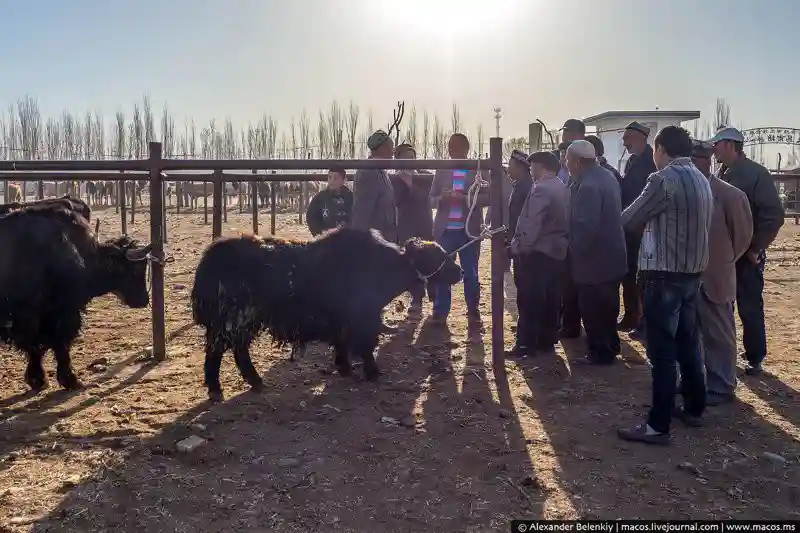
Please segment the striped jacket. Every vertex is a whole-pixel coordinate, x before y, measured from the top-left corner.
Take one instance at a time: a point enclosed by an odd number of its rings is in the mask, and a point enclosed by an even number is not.
[[[638,257],[638,267],[640,271],[670,272],[692,274],[699,274],[707,267],[709,255],[708,245],[709,233],[713,212],[713,195],[707,179],[692,163],[690,157],[674,159],[662,169],[651,174],[642,192],[622,214],[622,220],[626,229],[631,232],[644,230]]]

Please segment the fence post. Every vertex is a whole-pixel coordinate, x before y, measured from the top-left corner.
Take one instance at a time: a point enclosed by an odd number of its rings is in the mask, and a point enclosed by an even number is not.
[[[204,224],[208,224],[208,200],[207,202],[208,196],[208,180],[204,181],[204,186],[203,190],[204,194],[204,201],[203,205],[204,213]]]
[[[258,182],[254,180],[250,182],[251,196],[252,217],[253,233],[257,236],[259,228],[258,215],[258,202],[259,198],[258,191]],[[253,169],[252,172],[255,178],[257,174],[257,170]]]
[[[492,316],[491,327],[493,372],[495,376],[505,376],[504,336],[503,320],[504,314],[504,273],[506,260],[505,243],[505,236],[502,231],[492,235],[491,242],[491,312]],[[490,139],[491,180],[490,187],[491,225],[494,230],[503,225],[504,220],[503,181],[504,174],[503,163],[503,138],[495,137]]]
[[[9,183],[8,179],[3,181],[4,189],[4,203],[8,204],[9,202],[9,193],[8,186],[9,188]]]
[[[119,208],[121,216],[121,231],[123,235],[127,235],[127,225],[126,194],[126,180],[121,180],[123,181],[118,182],[118,186]]]
[[[281,184],[278,182],[272,182],[270,188],[270,215],[271,235],[275,236],[276,230],[276,188]]]
[[[222,214],[223,218],[222,220],[227,224],[228,199],[228,195],[227,188],[225,182],[222,183],[222,187],[223,203],[222,201],[223,209]]]
[[[168,242],[167,229],[167,219],[166,201],[166,188],[167,184],[164,180],[164,176],[162,174],[161,189],[161,198],[162,218],[163,238],[163,242],[166,243]],[[134,180],[134,189],[136,183]]]
[[[212,231],[212,240],[215,240],[221,236],[222,228],[223,204],[223,193],[222,170],[214,170],[213,195],[213,208]]]
[[[158,142],[149,142],[150,181],[150,239],[152,247],[151,253],[156,260],[151,262],[151,299],[153,338],[153,358],[161,362],[166,358],[164,278],[163,223],[163,195],[159,194],[162,190],[162,178],[160,164],[162,157],[162,144]]]
[[[135,222],[135,215],[137,203],[137,195],[136,186],[134,185],[131,199],[130,220],[132,224]],[[151,196],[152,194],[152,188],[151,190]],[[151,204],[152,206],[152,201]]]

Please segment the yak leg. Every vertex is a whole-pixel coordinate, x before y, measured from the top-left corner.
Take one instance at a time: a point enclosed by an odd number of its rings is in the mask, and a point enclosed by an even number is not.
[[[26,352],[28,361],[25,373],[25,383],[34,391],[39,391],[47,387],[47,382],[43,366],[43,358],[45,351],[44,347],[38,346],[26,348]]]
[[[53,350],[57,365],[57,381],[64,389],[72,391],[82,388],[82,384],[77,377],[72,369],[69,345],[54,347]]]
[[[263,382],[252,362],[249,351],[251,339],[244,339],[238,341],[233,348],[234,359],[242,377],[250,386],[252,392],[261,392],[263,389]]]
[[[377,346],[382,322],[378,312],[375,319],[371,320],[367,323],[362,322],[359,326],[359,328],[354,330],[358,332],[356,336],[350,339],[350,345],[354,355],[362,358],[365,377],[369,381],[377,381],[380,372],[374,357],[374,351]]]
[[[206,338],[206,348],[204,366],[205,386],[207,387],[209,399],[213,401],[221,401],[224,399],[219,378],[222,357],[227,348],[222,342],[217,340],[218,336],[207,331]]]
[[[348,376],[352,373],[350,357],[349,356],[349,348],[347,344],[343,342],[338,342],[333,344],[335,356],[334,362],[340,376]]]

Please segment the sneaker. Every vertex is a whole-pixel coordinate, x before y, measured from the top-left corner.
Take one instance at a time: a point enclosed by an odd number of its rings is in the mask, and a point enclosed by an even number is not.
[[[672,413],[674,418],[678,419],[685,425],[689,427],[703,427],[703,421],[702,417],[696,416],[690,414],[682,407],[678,407],[676,406]]]
[[[639,442],[647,444],[660,445],[669,445],[670,441],[670,437],[669,433],[663,433],[655,432],[645,424],[641,424],[629,429],[623,429],[621,428],[617,430],[618,435],[621,439],[632,442]]]
[[[760,363],[752,364],[754,363],[748,363],[745,367],[745,374],[752,376],[756,376],[762,373],[762,367]]]
[[[511,349],[505,351],[505,357],[515,359],[522,359],[527,358],[530,354],[530,350],[525,346],[520,345],[516,345]]]

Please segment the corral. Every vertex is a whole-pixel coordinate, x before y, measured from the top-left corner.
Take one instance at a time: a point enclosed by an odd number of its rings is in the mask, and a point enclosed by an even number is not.
[[[124,309],[110,296],[90,305],[85,331],[74,351],[75,366],[88,388],[73,395],[54,388],[31,398],[24,393],[22,358],[3,353],[0,368],[0,527],[10,531],[301,531],[323,527],[332,531],[498,531],[513,517],[797,518],[800,498],[797,335],[799,326],[796,290],[800,265],[796,226],[786,226],[771,250],[766,296],[770,357],[764,375],[742,380],[736,405],[712,410],[706,429],[675,428],[675,445],[668,449],[653,449],[617,442],[613,426],[638,420],[649,401],[649,369],[640,344],[625,344],[622,364],[607,368],[574,367],[580,342],[566,342],[556,358],[504,364],[507,380],[495,378],[488,334],[481,343],[468,341],[461,293],[457,289],[448,333],[405,320],[405,300],[397,301],[386,317],[401,330],[383,341],[376,357],[387,374],[378,386],[339,376],[330,370],[331,358],[315,347],[296,364],[261,338],[253,357],[265,380],[264,395],[236,394],[246,389],[229,359],[223,365],[223,385],[232,399],[220,405],[208,405],[202,385],[202,337],[192,324],[187,301],[195,266],[213,231],[200,212],[179,214],[168,208],[167,223],[169,265],[165,268],[166,361],[156,364],[146,356],[151,337],[150,311]],[[251,229],[252,217],[233,208],[219,229],[224,235]],[[277,215],[276,233],[289,238],[308,235],[294,215]],[[133,237],[148,240],[151,220],[145,211],[126,229]],[[97,209],[104,233],[120,233],[119,217],[110,209]],[[193,434],[207,441],[191,452],[178,452],[175,444]],[[485,289],[489,279],[489,243],[485,243],[481,269]],[[482,311],[489,323],[490,295],[484,289]],[[511,344],[511,330],[505,327],[505,343]]]

